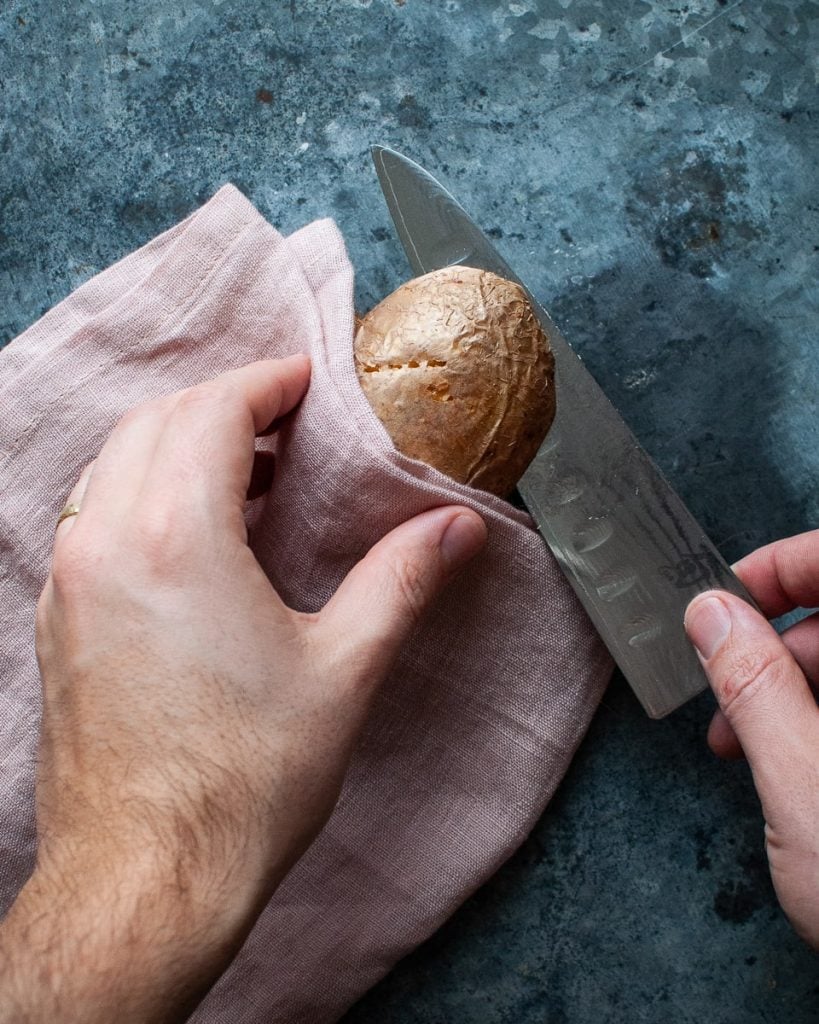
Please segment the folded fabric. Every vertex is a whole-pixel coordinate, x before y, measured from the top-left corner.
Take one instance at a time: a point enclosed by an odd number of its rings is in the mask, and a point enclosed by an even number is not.
[[[445,593],[404,651],[379,694],[332,819],[278,890],[238,956],[192,1018],[201,1024],[332,1022],[399,959],[425,938],[516,849],[531,829],[567,768],[611,672],[610,659],[528,517],[496,497],[459,485],[396,452],[359,388],[352,359],[353,274],[340,233],[331,221],[316,222],[287,238],[280,236],[236,189],[228,185],[194,215],[88,282],[0,352],[0,608],[3,642],[0,652],[0,902],[7,908],[32,869],[35,847],[33,784],[40,696],[33,632],[35,603],[47,575],[56,516],[83,466],[95,456],[116,420],[128,407],[259,358],[309,352],[314,367],[309,393],[278,439],[275,488],[253,508],[250,544],[277,589],[290,605],[303,611],[320,609],[355,562],[386,532],[416,513],[454,500],[477,509],[489,526],[489,546]]]

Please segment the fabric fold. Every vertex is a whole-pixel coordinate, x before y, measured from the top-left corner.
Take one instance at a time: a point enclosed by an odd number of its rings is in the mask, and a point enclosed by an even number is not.
[[[488,547],[445,592],[403,652],[378,696],[332,819],[278,890],[231,967],[193,1016],[200,1024],[324,1023],[333,1021],[400,958],[431,934],[523,841],[553,793],[586,729],[611,672],[610,660],[549,552],[525,515],[496,497],[460,485],[397,452],[359,389],[352,360],[353,274],[341,235],[332,221],[318,221],[283,239],[235,188],[228,185],[189,218],[85,284],[0,353],[0,488],[0,601],[4,641],[0,655],[0,901],[7,907],[31,870],[34,855],[33,778],[40,696],[33,637],[34,605],[47,574],[55,517],[73,483],[124,410],[150,397],[184,387],[255,359],[307,351],[314,365],[310,390],[276,439],[277,471],[274,489],[252,509],[250,539],[255,554],[286,602],[302,610],[320,609],[358,559],[391,528],[423,510],[455,501],[476,509],[489,525]]]

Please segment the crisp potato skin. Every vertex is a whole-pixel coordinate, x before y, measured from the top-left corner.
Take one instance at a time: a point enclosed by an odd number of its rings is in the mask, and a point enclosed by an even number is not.
[[[400,452],[433,466],[458,481],[504,497],[511,493],[545,436],[555,416],[554,359],[547,339],[524,291],[518,285],[486,271],[458,266],[448,267],[409,281],[382,301],[361,320],[354,344],[356,370],[364,393]]]

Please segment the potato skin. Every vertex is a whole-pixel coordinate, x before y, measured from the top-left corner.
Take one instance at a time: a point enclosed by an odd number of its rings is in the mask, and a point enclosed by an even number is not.
[[[554,360],[548,341],[521,286],[487,271],[454,265],[411,280],[383,300],[361,320],[354,344],[356,370],[364,393],[400,452],[433,466],[458,481],[504,497],[512,491],[545,437],[555,415]]]

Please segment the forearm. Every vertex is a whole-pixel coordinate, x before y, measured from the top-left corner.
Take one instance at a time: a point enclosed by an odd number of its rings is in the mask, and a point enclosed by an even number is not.
[[[213,873],[194,878],[181,866],[150,850],[136,848],[123,857],[112,851],[104,860],[97,855],[94,862],[37,868],[0,927],[0,1024],[109,1024],[114,1019],[120,1024],[162,1024],[185,1020],[233,958],[255,919],[260,894],[244,882],[230,885]]]

